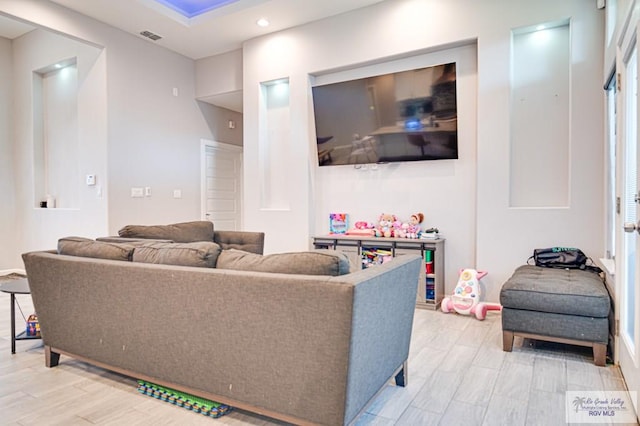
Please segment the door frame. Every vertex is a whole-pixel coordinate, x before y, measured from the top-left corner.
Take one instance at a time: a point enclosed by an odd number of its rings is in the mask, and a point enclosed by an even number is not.
[[[207,148],[222,150],[235,154],[239,154],[240,158],[240,170],[239,174],[240,188],[239,192],[240,214],[240,219],[239,228],[243,230],[244,217],[243,204],[244,206],[243,174],[243,147],[239,146],[207,139],[201,139],[201,144],[200,155],[201,159],[200,163],[200,200],[201,220],[208,220],[206,216],[207,211],[206,206],[207,197],[206,176],[206,162]]]
[[[616,66],[620,84],[617,102],[617,145],[619,149],[617,153],[616,165],[617,197],[624,205],[625,197],[624,193],[626,177],[626,159],[627,129],[629,119],[627,115],[628,85],[627,68],[628,60],[635,51],[638,62],[640,59],[640,49],[638,33],[640,29],[640,11],[635,6],[636,1],[634,0],[625,18],[617,45]],[[626,302],[624,298],[625,275],[624,270],[625,254],[624,247],[626,235],[623,229],[625,219],[624,211],[620,210],[617,215],[616,222],[615,302],[616,328],[616,357],[615,362],[619,365],[622,374],[629,390],[638,392],[640,385],[640,327],[636,326],[634,336],[634,351],[623,334],[622,311]],[[636,100],[636,145],[640,146],[640,96]],[[636,322],[640,316],[640,292],[636,290],[634,305]],[[634,403],[637,416],[639,404],[637,392]],[[640,61],[638,64],[640,72]]]

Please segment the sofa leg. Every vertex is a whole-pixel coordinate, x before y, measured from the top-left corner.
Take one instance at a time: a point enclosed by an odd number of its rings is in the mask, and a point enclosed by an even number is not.
[[[50,346],[47,345],[44,347],[45,351],[45,365],[49,368],[57,366],[59,363],[60,354],[52,351]]]
[[[395,379],[396,386],[400,386],[403,387],[407,386],[408,383],[407,370],[408,363],[405,361],[402,366],[402,367],[398,373],[396,374]]]
[[[514,332],[510,331],[503,330],[503,351],[510,352],[512,351],[514,336]]]
[[[607,346],[608,345],[604,344],[595,343],[594,345],[593,343],[593,351],[594,361],[595,365],[600,366],[605,366],[606,364],[606,354]]]

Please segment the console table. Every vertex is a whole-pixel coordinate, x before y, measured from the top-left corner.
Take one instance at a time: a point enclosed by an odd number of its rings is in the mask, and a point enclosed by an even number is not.
[[[385,260],[386,255],[392,257],[407,254],[420,254],[424,263],[419,280],[416,304],[417,308],[436,310],[444,297],[444,245],[445,239],[414,239],[354,236],[338,234],[333,235],[313,237],[313,245],[315,249],[328,249],[339,250],[347,255],[353,267],[366,267]]]
[[[16,354],[16,340],[25,340],[40,339],[40,336],[28,336],[25,330],[16,335],[15,314],[15,307],[17,303],[16,294],[30,294],[30,290],[27,279],[20,279],[11,281],[0,284],[0,291],[11,294],[10,295],[11,328],[11,353]]]

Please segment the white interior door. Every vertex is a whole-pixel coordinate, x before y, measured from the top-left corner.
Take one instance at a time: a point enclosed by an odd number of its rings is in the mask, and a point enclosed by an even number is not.
[[[619,321],[619,363],[629,390],[638,392],[640,388],[640,300],[640,290],[637,285],[640,281],[640,230],[639,185],[638,165],[640,161],[638,145],[638,126],[639,120],[638,95],[638,63],[637,46],[634,44],[624,65],[624,78],[622,89],[625,104],[624,111],[624,133],[622,158],[620,164],[622,169],[621,202],[621,220],[624,231],[620,237],[620,267],[616,283],[618,299]],[[635,402],[637,411],[638,403],[637,398]]]
[[[242,147],[206,140],[202,140],[202,183],[201,187],[202,197],[202,219],[213,221],[215,230],[241,230],[242,198]]]

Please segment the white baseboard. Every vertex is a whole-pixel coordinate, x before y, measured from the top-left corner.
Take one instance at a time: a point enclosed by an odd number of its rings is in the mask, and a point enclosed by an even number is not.
[[[26,271],[22,269],[8,269],[4,270],[0,270],[0,276],[4,276],[9,275],[14,273],[17,274],[26,275]]]

